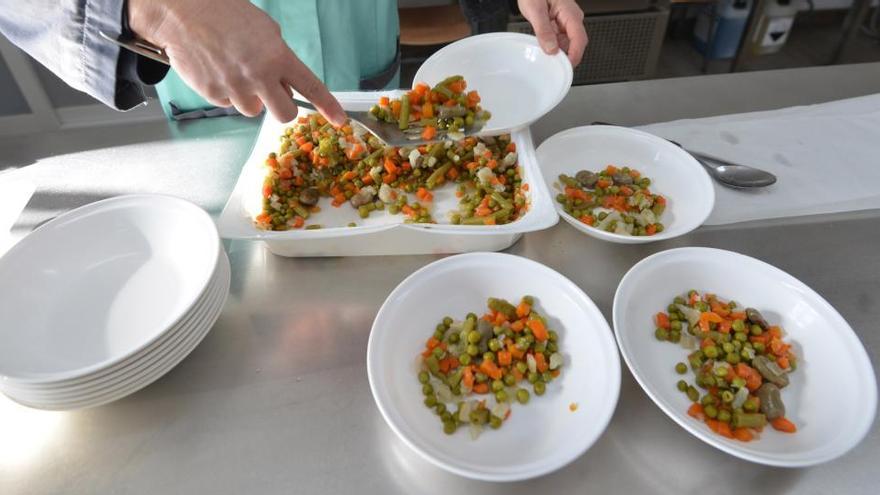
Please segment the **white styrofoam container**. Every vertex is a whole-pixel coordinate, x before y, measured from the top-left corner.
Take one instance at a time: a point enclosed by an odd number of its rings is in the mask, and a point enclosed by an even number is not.
[[[322,211],[309,217],[308,224],[321,224],[323,228],[315,230],[266,231],[256,228],[253,219],[262,209],[262,186],[265,175],[264,162],[268,153],[277,150],[280,137],[287,125],[266,116],[252,151],[243,168],[235,187],[218,220],[218,227],[222,238],[264,241],[271,252],[283,256],[340,256],[455,253],[477,251],[498,251],[511,246],[524,233],[546,229],[556,224],[559,218],[548,189],[539,170],[530,132],[527,128],[511,132],[512,140],[516,143],[523,181],[529,185],[529,210],[519,219],[509,224],[489,226],[450,225],[445,213],[455,208],[459,202],[454,194],[455,188],[447,186],[434,191],[433,213],[437,224],[405,224],[403,216],[377,211],[364,220],[347,203],[338,208],[333,208],[326,197],[319,204]],[[382,95],[399,96],[402,91],[382,92],[342,92],[334,93],[344,107],[353,110],[366,110]],[[354,221],[357,227],[345,227]]]

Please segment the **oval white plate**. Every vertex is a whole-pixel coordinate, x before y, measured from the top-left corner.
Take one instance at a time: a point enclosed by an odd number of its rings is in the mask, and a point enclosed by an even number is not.
[[[0,374],[21,382],[42,383],[79,377],[113,365],[149,346],[177,324],[199,299],[213,274],[220,248],[219,238],[211,217],[200,208],[182,199],[157,195],[130,195],[99,201],[64,214],[37,229],[12,248],[0,261],[0,339],[5,343],[0,349]]]
[[[465,38],[444,47],[433,54],[420,66],[414,78],[414,82],[423,82],[433,85],[452,75],[462,75],[468,84],[468,90],[477,90],[481,97],[481,106],[493,115],[481,133],[486,135],[504,133],[529,125],[553,109],[564,97],[571,87],[573,72],[570,62],[562,51],[554,55],[548,55],[543,52],[534,36],[516,33],[490,33]]]
[[[623,278],[615,295],[613,313],[615,332],[623,356],[632,373],[648,395],[669,417],[698,438],[723,451],[749,461],[775,466],[798,467],[818,464],[841,456],[856,445],[867,433],[874,419],[877,401],[875,375],[865,350],[850,326],[821,296],[790,275],[764,262],[733,252],[707,248],[680,248],[657,253],[636,264]],[[657,341],[653,335],[653,315],[664,310],[674,296],[682,294],[691,289],[718,294],[720,298],[756,308],[773,324],[781,326],[799,358],[799,367],[791,376],[791,383],[781,391],[787,415],[799,428],[795,434],[778,433],[768,426],[757,440],[746,443],[727,439],[714,433],[703,423],[685,414],[691,402],[674,386],[681,377],[673,369],[676,362],[686,361],[687,351],[679,346]]]
[[[537,150],[537,158],[557,211],[563,219],[580,231],[603,240],[620,243],[644,243],[668,239],[688,233],[701,225],[711,213],[715,203],[715,190],[710,177],[699,163],[685,151],[662,138],[640,131],[623,127],[594,125],[570,129],[554,135],[542,143]],[[666,197],[668,206],[661,218],[664,228],[663,232],[650,236],[633,236],[611,233],[586,225],[565,212],[563,206],[556,201],[556,195],[560,193],[558,176],[563,173],[572,177],[580,170],[600,171],[610,164],[620,167],[627,166],[638,170],[653,181],[649,189]]]
[[[555,271],[528,259],[499,253],[473,253],[442,259],[414,272],[390,294],[377,315],[370,334],[367,356],[368,375],[373,396],[385,420],[406,444],[435,465],[462,476],[489,481],[507,481],[527,479],[551,472],[569,463],[588,449],[603,432],[613,413],[618,398],[620,382],[619,358],[607,323],[592,301],[577,286]],[[447,315],[459,319],[469,312],[484,313],[488,296],[513,300],[528,294],[536,298],[538,310],[548,316],[549,326],[559,332],[565,362],[561,377],[548,385],[547,393],[540,397],[534,395],[527,405],[513,404],[511,415],[500,430],[487,430],[476,440],[471,439],[467,428],[461,428],[452,436],[444,434],[439,418],[422,403],[423,397],[417,377],[417,358],[438,321]],[[568,409],[573,402],[579,406],[574,413]]]

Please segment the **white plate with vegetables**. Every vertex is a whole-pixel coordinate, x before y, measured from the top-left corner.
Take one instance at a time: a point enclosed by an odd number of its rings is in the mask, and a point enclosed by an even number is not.
[[[534,261],[506,254],[478,253],[453,256],[433,263],[412,274],[391,293],[377,315],[370,336],[367,355],[369,381],[376,404],[389,426],[407,445],[433,464],[461,476],[490,481],[511,481],[537,477],[559,469],[584,453],[601,436],[615,409],[620,387],[620,364],[610,329],[601,313],[583,291],[560,274]]]
[[[866,351],[848,323],[827,301],[794,277],[762,261],[728,251],[705,248],[679,248],[658,253],[637,263],[623,278],[614,297],[613,318],[617,341],[628,367],[649,397],[674,421],[700,439],[724,452],[757,463],[786,467],[810,466],[835,459],[856,446],[870,429],[876,413],[877,397],[875,376]]]
[[[569,129],[547,139],[537,149],[537,158],[558,212],[563,219],[583,233],[606,241],[631,244],[665,240],[685,234],[700,226],[708,217],[714,207],[715,193],[711,179],[700,164],[684,150],[663,139],[644,132],[623,127],[594,125]]]

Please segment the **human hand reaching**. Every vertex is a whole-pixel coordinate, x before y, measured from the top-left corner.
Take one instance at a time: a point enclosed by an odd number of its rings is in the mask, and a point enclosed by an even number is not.
[[[573,0],[518,0],[519,9],[522,14],[531,24],[541,47],[547,54],[555,54],[560,48],[566,53],[572,65],[576,66],[581,60],[588,42],[588,37],[583,23],[584,13],[577,3]]]
[[[292,100],[291,87],[304,96],[332,123],[339,125],[346,119],[341,106],[324,85],[299,59],[283,40],[278,24],[262,11],[246,0],[128,0],[129,26],[138,36],[164,49],[173,67],[187,84],[212,104],[223,107],[233,106],[245,116],[257,116],[265,107],[280,121],[287,122],[295,118],[298,109]]]

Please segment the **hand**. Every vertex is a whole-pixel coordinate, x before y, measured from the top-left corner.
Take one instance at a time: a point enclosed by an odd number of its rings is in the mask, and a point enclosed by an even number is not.
[[[555,54],[560,47],[567,55],[572,65],[576,66],[581,60],[588,42],[587,34],[583,23],[584,13],[574,0],[518,0],[518,5],[521,13],[531,24],[541,47],[547,54]]]
[[[163,48],[169,57],[172,65],[187,84],[212,104],[223,107],[233,106],[245,116],[256,116],[266,107],[280,121],[287,122],[295,118],[298,109],[292,100],[291,86],[312,103],[332,123],[339,125],[346,119],[341,106],[319,79],[299,60],[282,39],[279,26],[265,13],[245,0],[128,0],[129,24],[134,32],[146,40]]]

